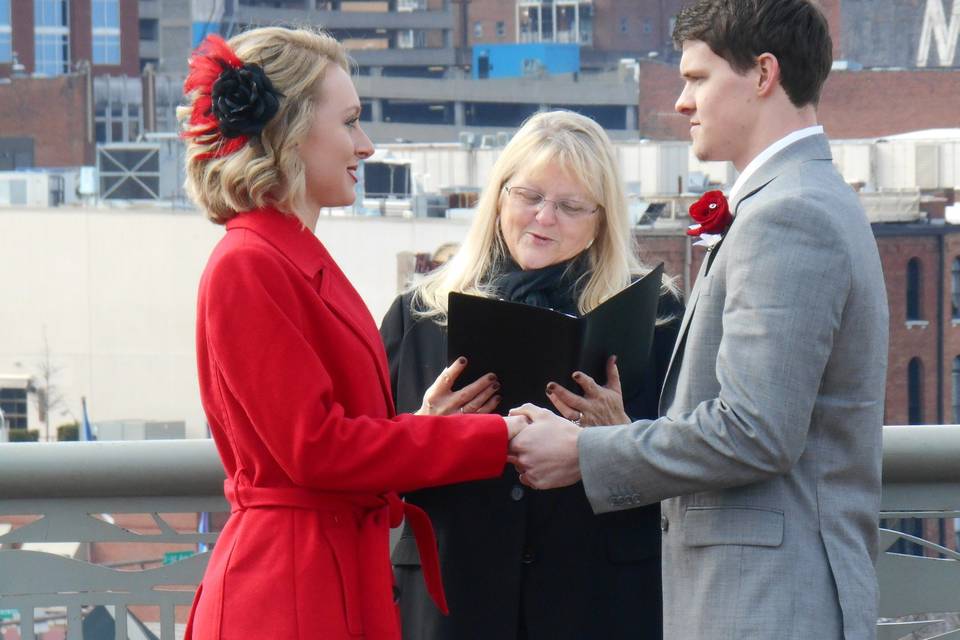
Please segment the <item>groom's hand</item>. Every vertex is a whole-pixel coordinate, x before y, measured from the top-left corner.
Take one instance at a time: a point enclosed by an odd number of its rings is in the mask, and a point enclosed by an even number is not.
[[[510,443],[510,458],[520,474],[520,479],[523,484],[538,489],[549,489],[572,485],[581,479],[579,466],[577,441],[581,428],[549,411],[531,404],[526,404],[510,411],[510,416],[525,416],[529,423]]]

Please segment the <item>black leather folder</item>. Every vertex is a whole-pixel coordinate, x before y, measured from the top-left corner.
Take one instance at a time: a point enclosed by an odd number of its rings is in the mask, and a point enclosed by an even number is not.
[[[576,317],[555,311],[512,302],[457,293],[449,293],[448,324],[448,363],[461,356],[468,358],[468,365],[455,384],[455,390],[492,371],[499,377],[502,399],[496,411],[504,415],[512,408],[528,402],[552,408],[545,394],[546,383],[554,381],[577,393],[582,391],[570,376],[575,371],[584,371],[602,385],[606,383],[606,359],[615,354],[623,388],[639,388],[646,383],[655,384],[651,350],[660,294],[663,263],[582,317]]]

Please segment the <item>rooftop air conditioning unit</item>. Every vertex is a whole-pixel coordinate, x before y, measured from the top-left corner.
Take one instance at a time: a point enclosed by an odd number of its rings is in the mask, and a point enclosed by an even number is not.
[[[459,133],[459,142],[462,147],[466,149],[470,149],[475,147],[477,143],[477,136],[472,132],[463,131]]]

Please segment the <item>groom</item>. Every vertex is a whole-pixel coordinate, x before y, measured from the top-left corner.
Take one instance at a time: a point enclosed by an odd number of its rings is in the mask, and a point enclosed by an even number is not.
[[[816,120],[816,106],[831,65],[832,46],[825,17],[810,0],[701,0],[678,15],[673,36],[682,49],[680,69],[685,85],[675,109],[688,118],[694,153],[702,160],[730,160],[741,173],[728,196],[734,222],[702,268],[691,294],[661,398],[661,418],[626,425],[583,429],[531,404],[517,410],[532,422],[510,445],[524,482],[538,489],[582,482],[597,514],[662,501],[665,638],[669,640],[867,639],[875,637],[877,586],[873,563],[876,554],[888,320],[885,288],[875,240],[859,200],[832,166],[829,144]]]

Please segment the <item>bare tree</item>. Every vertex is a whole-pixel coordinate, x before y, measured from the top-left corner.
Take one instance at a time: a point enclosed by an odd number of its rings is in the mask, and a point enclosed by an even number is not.
[[[46,441],[50,442],[50,428],[51,412],[65,405],[64,396],[55,383],[56,376],[63,369],[53,363],[46,332],[46,326],[43,326],[43,350],[40,361],[37,367],[37,374],[34,378],[33,386],[39,417],[44,425],[44,437]]]

